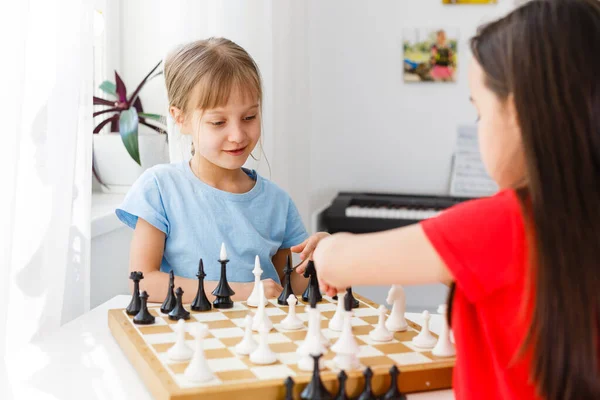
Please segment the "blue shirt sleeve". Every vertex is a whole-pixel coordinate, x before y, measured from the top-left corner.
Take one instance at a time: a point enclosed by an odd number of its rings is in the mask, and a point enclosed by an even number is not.
[[[286,249],[301,243],[309,237],[297,208],[291,198],[288,198],[289,203],[286,224],[285,232],[281,247],[282,249]]]
[[[151,170],[146,170],[136,181],[128,192],[122,204],[115,211],[118,218],[130,228],[135,229],[138,218],[141,218],[163,232],[168,236],[170,228],[157,179]]]

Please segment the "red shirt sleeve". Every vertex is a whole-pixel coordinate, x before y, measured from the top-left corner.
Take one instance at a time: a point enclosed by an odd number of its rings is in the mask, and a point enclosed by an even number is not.
[[[475,302],[514,282],[516,275],[523,273],[525,241],[525,232],[519,199],[513,190],[504,190],[490,197],[468,201],[446,210],[436,217],[420,222],[424,232],[452,274],[457,284],[471,302]]]

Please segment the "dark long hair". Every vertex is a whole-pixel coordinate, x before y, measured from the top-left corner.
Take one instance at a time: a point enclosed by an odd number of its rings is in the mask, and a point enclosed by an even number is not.
[[[539,0],[528,2],[505,17],[481,27],[471,42],[472,53],[484,71],[486,86],[502,100],[513,97],[521,132],[526,162],[527,186],[517,191],[530,237],[529,246],[531,255],[524,306],[531,306],[531,322],[519,355],[530,348],[532,357],[530,376],[540,396],[548,400],[569,399],[600,399],[599,343],[600,297],[600,2],[596,0]]]

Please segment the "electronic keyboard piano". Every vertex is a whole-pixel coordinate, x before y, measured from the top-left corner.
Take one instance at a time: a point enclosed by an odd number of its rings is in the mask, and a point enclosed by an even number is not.
[[[326,231],[330,233],[342,232],[361,233],[373,232],[391,229],[416,223],[424,219],[435,216],[444,210],[463,201],[469,200],[472,198],[463,198],[443,196],[409,195],[348,192],[339,192],[329,207],[325,209],[321,217],[322,224]]]

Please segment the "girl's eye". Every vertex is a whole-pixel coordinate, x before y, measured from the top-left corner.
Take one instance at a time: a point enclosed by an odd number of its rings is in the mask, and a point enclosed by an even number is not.
[[[226,122],[222,121],[215,121],[217,122],[212,122],[210,123],[214,126],[220,126],[224,124]]]
[[[252,120],[256,118],[256,115],[251,115],[253,116],[249,116],[245,118],[243,119],[247,121],[248,121]]]

